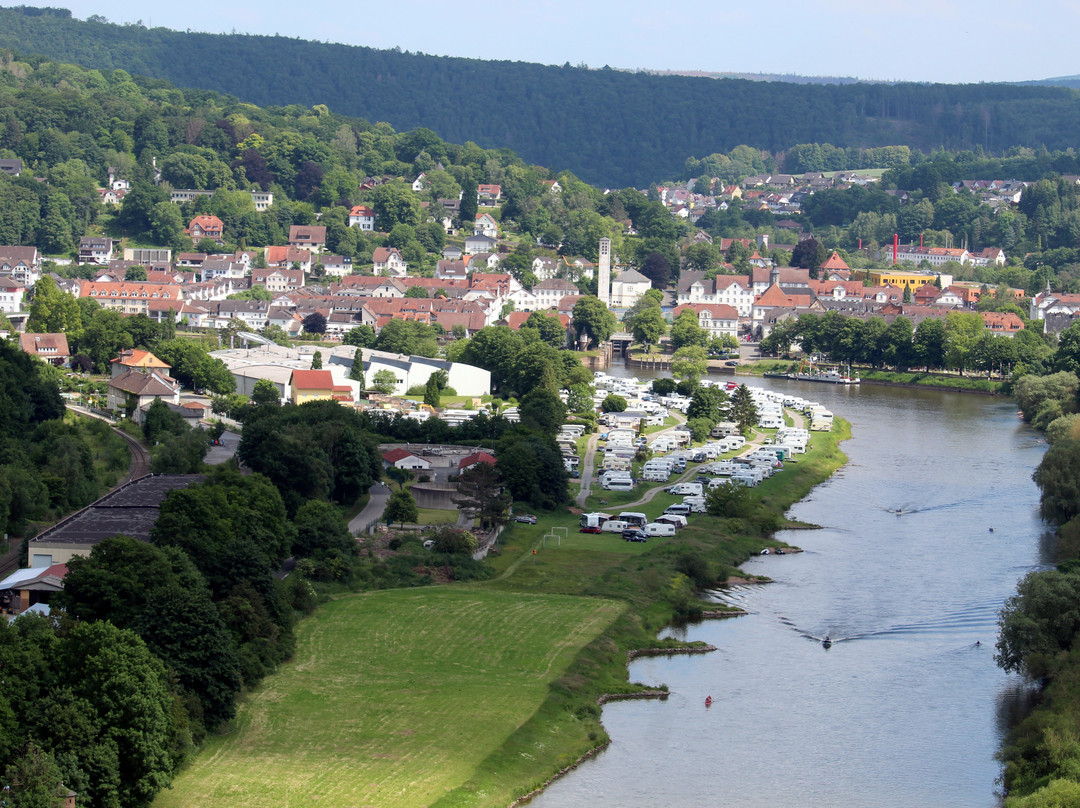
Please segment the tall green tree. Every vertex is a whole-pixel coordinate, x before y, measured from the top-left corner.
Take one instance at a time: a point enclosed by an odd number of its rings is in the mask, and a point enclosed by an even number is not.
[[[698,314],[692,309],[688,308],[681,312],[675,319],[671,327],[670,337],[672,346],[677,350],[689,346],[699,346],[704,347],[708,341],[708,333],[700,327]]]
[[[590,345],[597,345],[609,339],[614,332],[617,325],[617,321],[614,315],[597,297],[586,296],[578,300],[573,310],[573,325],[579,339],[584,335]]]
[[[400,490],[392,493],[389,498],[383,516],[388,524],[397,523],[402,525],[406,522],[414,523],[419,517],[416,501],[407,490]]]
[[[757,408],[749,389],[746,385],[742,384],[731,393],[730,404],[730,410],[732,418],[739,426],[740,432],[747,433],[753,425],[757,424],[758,416]]]
[[[66,333],[71,338],[78,338],[82,330],[82,316],[74,296],[59,289],[53,279],[46,275],[39,279],[35,285],[26,330],[36,333]]]
[[[695,344],[682,347],[675,351],[672,360],[672,374],[675,378],[696,384],[706,372],[708,367],[708,360],[705,348]]]

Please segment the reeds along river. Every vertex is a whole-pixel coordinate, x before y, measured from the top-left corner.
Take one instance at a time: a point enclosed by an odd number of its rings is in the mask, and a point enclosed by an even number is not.
[[[1021,576],[1050,562],[1048,531],[1037,515],[1038,492],[1030,477],[1046,448],[1039,435],[1019,422],[1010,399],[871,386],[856,388],[766,380],[755,383],[817,400],[852,423],[854,438],[843,445],[849,464],[791,510],[792,517],[823,526],[823,530],[790,532],[780,537],[807,550],[800,554],[754,558],[744,569],[776,580],[765,586],[739,586],[715,593],[716,599],[745,608],[750,616],[672,630],[679,635],[715,644],[720,650],[705,656],[642,659],[631,664],[632,680],[671,687],[668,701],[612,703],[604,708],[604,721],[614,741],[609,749],[554,785],[531,804],[537,808],[657,806],[780,806],[985,808],[998,805],[996,754],[1005,728],[1030,694],[1020,679],[1003,674],[993,661],[997,615]],[[819,641],[828,634],[834,643],[826,650]]]

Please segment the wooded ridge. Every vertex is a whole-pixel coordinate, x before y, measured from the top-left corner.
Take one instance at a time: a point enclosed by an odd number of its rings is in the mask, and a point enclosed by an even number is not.
[[[103,70],[121,69],[191,87],[215,89],[257,104],[325,104],[338,113],[391,123],[397,130],[427,126],[446,140],[512,149],[530,163],[567,168],[590,183],[610,186],[645,185],[659,177],[678,175],[687,156],[726,152],[743,142],[775,153],[799,143],[830,143],[840,146],[876,146],[904,143],[923,150],[980,148],[999,152],[1015,146],[1067,148],[1080,122],[1078,91],[1057,87],[1004,85],[886,84],[813,85],[675,76],[445,57],[266,36],[204,34],[73,19],[66,10],[0,8],[0,47],[33,52]]]

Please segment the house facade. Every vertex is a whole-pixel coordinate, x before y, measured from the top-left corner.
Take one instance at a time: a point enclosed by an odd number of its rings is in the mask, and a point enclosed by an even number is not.
[[[207,238],[222,244],[223,238],[223,221],[217,217],[209,214],[202,214],[193,218],[184,232],[191,237],[194,243]]]
[[[316,252],[322,251],[326,246],[326,226],[292,225],[289,232],[288,243],[290,247],[306,249]]]
[[[617,308],[628,308],[634,305],[643,294],[651,288],[651,281],[639,272],[633,269],[629,269],[619,274],[611,283],[611,306]]]
[[[406,275],[408,267],[397,248],[390,248],[378,247],[373,252],[374,274],[395,277],[402,277]]]
[[[112,256],[114,244],[112,238],[98,237],[81,237],[78,250],[79,256],[78,260],[80,264],[90,263],[103,265],[108,264]]]
[[[691,310],[697,314],[699,326],[711,337],[731,336],[737,338],[738,334],[739,313],[733,306],[722,304],[716,304],[695,303],[678,305],[671,314],[676,318],[686,310]]]
[[[365,205],[357,205],[350,210],[348,222],[350,227],[357,227],[362,230],[370,231],[374,231],[375,227],[375,213],[373,209]]]
[[[26,288],[25,284],[8,275],[0,276],[0,312],[9,313],[17,313],[23,310],[25,292]]]

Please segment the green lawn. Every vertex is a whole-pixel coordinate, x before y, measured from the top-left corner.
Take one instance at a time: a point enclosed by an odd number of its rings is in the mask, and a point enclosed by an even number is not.
[[[324,606],[299,626],[295,658],[247,699],[229,736],[216,738],[154,803],[156,808],[300,806],[371,806],[412,808],[433,803],[467,781],[540,707],[552,682],[560,677],[580,650],[610,626],[626,606],[607,600],[461,587],[379,592],[348,596]],[[521,771],[497,792],[484,795],[483,805],[507,805],[521,784]]]
[[[440,509],[430,509],[418,508],[418,518],[415,524],[426,525],[433,525],[452,524],[457,522],[458,516],[458,511],[454,510]]]

